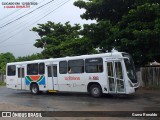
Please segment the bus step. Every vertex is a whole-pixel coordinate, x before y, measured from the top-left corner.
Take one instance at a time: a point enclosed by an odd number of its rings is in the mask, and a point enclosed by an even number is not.
[[[48,92],[54,93],[58,91],[55,90],[49,90]]]

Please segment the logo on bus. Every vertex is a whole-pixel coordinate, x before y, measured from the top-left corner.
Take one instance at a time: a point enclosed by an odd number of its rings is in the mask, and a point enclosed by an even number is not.
[[[68,76],[70,77],[66,77],[63,79],[68,80],[80,80],[80,77]]]
[[[89,80],[99,80],[99,76],[89,76]]]
[[[40,85],[45,85],[45,76],[41,75],[34,75],[32,76],[26,76],[25,79],[26,85],[28,85],[32,82],[36,82]]]

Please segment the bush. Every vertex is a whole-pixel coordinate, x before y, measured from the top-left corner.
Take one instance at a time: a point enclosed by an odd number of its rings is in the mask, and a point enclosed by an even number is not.
[[[0,86],[5,86],[7,84],[4,82],[0,81]]]

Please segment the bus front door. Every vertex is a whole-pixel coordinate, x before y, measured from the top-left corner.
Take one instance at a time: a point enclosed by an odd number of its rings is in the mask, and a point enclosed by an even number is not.
[[[58,84],[57,71],[57,65],[55,64],[49,64],[51,65],[47,65],[47,74],[48,78],[47,81],[48,90],[58,90]]]
[[[125,88],[123,75],[123,71],[121,61],[117,61],[119,60],[115,61],[111,61],[107,62],[107,66],[108,78],[109,89],[109,93],[125,93]]]
[[[26,86],[25,83],[25,77],[24,79],[25,74],[24,67],[20,66],[17,67],[18,74],[17,78],[18,76],[17,81],[17,89],[24,89],[24,91]]]

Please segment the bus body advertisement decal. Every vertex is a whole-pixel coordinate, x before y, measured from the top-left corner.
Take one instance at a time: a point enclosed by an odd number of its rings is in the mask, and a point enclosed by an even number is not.
[[[28,85],[32,82],[36,82],[40,85],[45,85],[45,77],[44,76],[36,75],[34,76],[27,76],[25,77],[25,81],[26,85]]]
[[[70,76],[69,77],[65,77],[64,80],[80,80],[82,78],[78,77]]]

